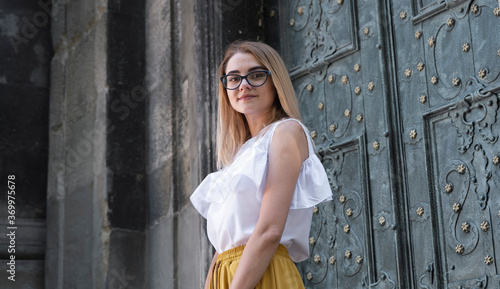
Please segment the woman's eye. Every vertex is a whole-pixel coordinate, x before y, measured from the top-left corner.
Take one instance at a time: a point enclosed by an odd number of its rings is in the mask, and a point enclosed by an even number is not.
[[[228,76],[228,81],[231,82],[238,82],[240,81],[240,77],[234,76],[230,76],[229,78]]]
[[[264,78],[265,77],[265,73],[261,72],[258,72],[253,74],[250,76],[254,79]]]

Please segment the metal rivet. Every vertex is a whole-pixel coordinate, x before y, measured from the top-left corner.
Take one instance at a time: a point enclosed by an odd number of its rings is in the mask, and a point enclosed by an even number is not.
[[[314,262],[316,263],[320,263],[321,259],[319,255],[317,253],[314,257]]]
[[[422,207],[418,207],[417,210],[417,214],[418,216],[422,216],[424,213],[424,209]]]
[[[337,3],[340,5],[342,5],[344,1],[342,0],[337,0]]]
[[[458,212],[460,209],[460,204],[456,203],[454,203],[452,208],[454,212]]]
[[[332,255],[329,259],[329,262],[332,266],[335,262],[335,259]]]
[[[370,31],[371,30],[367,27],[365,27],[363,31],[365,35],[368,35]]]
[[[385,217],[381,216],[378,221],[380,222],[378,223],[382,226],[384,226],[386,222],[386,221]]]
[[[374,87],[374,82],[369,82],[368,85],[368,89],[370,92],[373,91]]]
[[[424,68],[424,64],[421,62],[420,61],[417,65],[417,69],[418,71],[422,71]]]
[[[346,109],[344,112],[344,116],[348,118],[349,116],[350,118],[351,112],[350,114],[350,110]]]
[[[459,165],[457,168],[458,173],[463,174],[465,173],[466,169],[467,168],[463,165]]]
[[[378,141],[374,141],[373,143],[373,147],[376,151],[377,150],[380,148],[380,145]]]
[[[361,89],[358,85],[357,87],[355,87],[354,91],[356,95],[359,95],[361,91]]]
[[[402,11],[399,16],[400,16],[400,20],[401,18],[402,20],[406,18],[407,14],[405,11]]]
[[[500,8],[498,7],[496,7],[493,11],[494,15],[496,16],[500,16]]]
[[[500,58],[500,48],[497,52],[497,54]]]
[[[416,31],[415,33],[415,37],[416,39],[420,39],[422,36],[422,32],[420,31]]]
[[[445,192],[447,193],[451,193],[453,190],[453,185],[451,184],[446,184],[445,188]]]
[[[328,81],[331,83],[332,83],[334,79],[333,75],[329,75],[328,77]]]
[[[345,74],[343,77],[342,75],[341,82],[342,84],[346,85],[348,81],[348,78]]]
[[[498,165],[499,163],[499,157],[498,156],[494,156],[492,161],[494,165]]]
[[[316,214],[318,214],[319,210],[318,207],[315,206],[313,209],[313,213]]]
[[[304,12],[303,7],[299,7],[297,10],[299,14],[299,15],[303,15]]]
[[[435,44],[435,42],[434,37],[430,37],[428,40],[428,46],[431,47]]]
[[[425,95],[421,95],[420,97],[420,101],[422,104],[426,102],[426,96]]]
[[[461,244],[457,244],[455,248],[456,253],[461,254],[464,252],[464,246]]]
[[[334,132],[336,128],[334,124],[332,124],[329,126],[329,130],[332,132]]]
[[[310,272],[308,273],[307,274],[307,278],[310,282],[313,278],[313,276],[311,272]]]
[[[475,14],[478,12],[478,6],[477,5],[473,5],[471,8],[471,12]]]
[[[435,76],[434,75],[431,79],[431,83],[433,84],[437,84],[438,82],[438,78]]]
[[[360,256],[357,256],[356,258],[356,262],[359,264],[361,264],[363,260],[364,259]]]
[[[354,71],[357,72],[361,71],[360,70],[360,64],[356,64],[354,67]]]
[[[460,79],[459,78],[455,78],[452,80],[452,84],[455,86],[461,85],[460,84]]]
[[[323,103],[319,103],[318,105],[318,109],[321,110],[323,110],[324,106],[324,104]]]
[[[307,87],[308,92],[312,92],[314,89],[313,85],[312,84],[308,84]]]
[[[415,139],[417,135],[417,134],[416,130],[411,130],[410,133],[410,137],[411,139]]]
[[[453,18],[449,18],[446,22],[446,24],[450,27],[454,25],[455,21]]]
[[[269,15],[272,19],[275,15],[275,11],[273,10],[271,10],[269,14]]]
[[[346,211],[346,215],[350,217],[350,215],[351,217],[353,213],[351,208],[348,208]]]
[[[350,250],[346,250],[345,253],[345,257],[348,259],[350,259],[352,255],[351,251]]]
[[[410,77],[412,74],[412,70],[408,68],[405,70],[405,75],[406,77]]]
[[[314,245],[316,242],[315,238],[314,237],[310,237],[309,241],[310,245]]]
[[[350,226],[349,225],[345,225],[343,229],[345,233],[349,233],[350,231]]]
[[[360,122],[364,119],[363,118],[362,114],[358,114],[356,118],[357,121]]]
[[[291,19],[289,23],[289,25],[293,27],[295,23],[295,19]]]
[[[467,234],[470,230],[470,226],[468,222],[465,222],[461,224],[461,227],[462,231],[466,232]]]
[[[490,256],[489,255],[485,257],[484,261],[487,265],[491,265],[492,264],[494,259]]]
[[[489,230],[489,223],[487,221],[483,221],[480,226],[483,231],[486,232]]]
[[[310,135],[312,139],[313,137],[313,139],[317,136],[317,132],[315,131],[311,131]]]
[[[469,52],[470,48],[470,44],[468,43],[464,43],[462,46],[462,50],[465,52]]]
[[[347,198],[343,195],[342,194],[339,198],[339,201],[342,203],[344,203],[346,199]]]
[[[486,76],[486,70],[484,69],[482,69],[478,72],[478,76],[482,79],[484,79]]]

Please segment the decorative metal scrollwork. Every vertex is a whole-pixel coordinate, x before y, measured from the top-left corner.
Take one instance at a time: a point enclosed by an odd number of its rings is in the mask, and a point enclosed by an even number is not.
[[[457,254],[464,255],[470,254],[476,247],[479,241],[478,228],[474,222],[469,220],[459,222],[462,212],[464,203],[470,191],[471,173],[466,164],[458,160],[454,160],[449,162],[443,169],[443,173],[440,178],[440,185],[446,195],[443,195],[443,203],[448,202],[451,209],[445,209],[445,214],[449,216],[448,231],[446,234],[447,243]],[[448,193],[446,189],[448,185],[452,188],[453,194]],[[455,182],[451,181],[452,178]]]
[[[388,273],[384,271],[380,271],[380,279],[376,282],[371,284],[365,280],[364,282],[365,282],[367,288],[378,289],[383,289],[381,288],[388,289],[395,289],[396,287],[396,283],[391,279],[389,274]]]
[[[472,78],[467,81],[467,83],[465,95],[462,101],[457,102],[455,111],[448,114],[453,124],[457,129],[458,136],[461,143],[459,147],[459,152],[464,153],[469,149],[473,142],[474,135],[474,131],[478,130],[483,140],[491,144],[496,142],[499,135],[495,135],[491,128],[496,121],[496,117],[498,108],[498,103],[496,100],[496,96],[490,92],[484,92],[483,85],[479,83],[476,79]]]

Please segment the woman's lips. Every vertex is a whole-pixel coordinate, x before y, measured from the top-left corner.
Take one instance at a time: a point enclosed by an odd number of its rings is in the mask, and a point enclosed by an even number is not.
[[[243,95],[237,99],[240,101],[248,100],[256,97],[256,95],[246,94],[244,95]]]

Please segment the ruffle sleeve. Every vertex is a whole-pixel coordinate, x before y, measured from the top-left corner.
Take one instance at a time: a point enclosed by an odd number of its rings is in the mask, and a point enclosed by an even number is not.
[[[299,209],[310,208],[324,201],[332,200],[332,194],[328,179],[325,170],[317,156],[312,154],[306,159],[302,165],[301,171],[298,178],[293,197],[291,202],[290,209]]]

